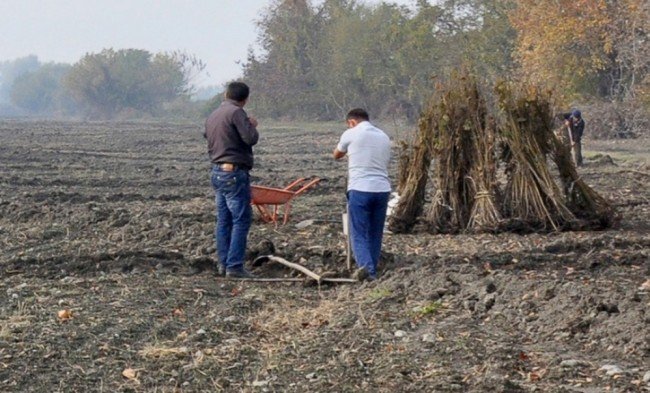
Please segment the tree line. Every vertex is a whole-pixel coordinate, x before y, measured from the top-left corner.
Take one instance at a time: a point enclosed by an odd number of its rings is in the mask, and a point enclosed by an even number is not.
[[[376,6],[355,0],[325,0],[315,5],[308,0],[273,0],[258,21],[260,54],[251,51],[243,67],[243,78],[254,88],[255,96],[251,104],[258,114],[271,117],[339,119],[350,106],[364,106],[377,116],[397,116],[415,119],[438,80],[461,66],[471,68],[480,77],[495,81],[501,78],[523,77],[555,91],[559,102],[566,105],[593,100],[632,101],[649,105],[650,80],[648,76],[650,65],[650,3],[643,0],[561,0],[553,1],[515,0],[445,0],[437,1],[415,0],[412,8],[385,2]]]
[[[460,67],[472,69],[479,77],[492,81],[507,78],[524,78],[554,91],[559,104],[566,106],[584,102],[614,103],[617,112],[611,114],[612,121],[625,123],[631,116],[646,122],[650,98],[650,3],[646,0],[414,0],[410,7],[387,2],[371,4],[359,0],[271,0],[257,20],[258,49],[251,48],[242,66],[241,78],[254,89],[250,107],[259,116],[283,119],[331,120],[340,118],[352,106],[364,106],[376,117],[406,118],[414,121],[439,80]],[[35,56],[0,63],[0,114],[70,115],[91,118],[203,116],[222,101],[219,95],[206,100],[202,111],[189,101],[193,90],[191,79],[205,66],[198,58],[179,52],[154,54],[140,49],[106,49],[98,53],[88,53],[75,64],[40,63]]]
[[[135,49],[105,49],[98,53],[85,54],[76,64],[40,63],[35,55],[0,63],[0,112],[11,115],[26,114],[48,116],[80,116],[93,119],[111,119],[122,116],[134,117],[159,116],[187,108],[192,90],[191,78],[204,68],[204,64],[194,56],[179,52],[153,54],[145,50]]]

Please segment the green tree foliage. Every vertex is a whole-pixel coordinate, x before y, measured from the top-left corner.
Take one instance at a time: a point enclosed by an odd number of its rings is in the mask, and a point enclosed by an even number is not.
[[[65,78],[64,84],[88,117],[111,118],[121,113],[146,113],[154,115],[162,114],[164,104],[183,98],[188,98],[192,90],[191,80],[195,72],[200,72],[204,67],[203,63],[193,56],[178,52],[153,54],[145,50],[131,49],[114,50],[106,49],[99,53],[85,55],[79,62],[75,64]]]
[[[265,92],[256,102],[266,114],[276,117],[314,111],[314,106],[319,104],[314,89],[313,57],[316,52],[316,45],[319,28],[314,11],[307,0],[274,0],[268,8],[267,13],[257,24],[260,31],[260,43],[265,52],[264,58],[258,59],[251,53],[244,71],[245,79],[255,80],[256,88]]]
[[[258,56],[251,53],[244,67],[244,78],[253,88],[255,96],[251,103],[260,115],[276,117],[337,119],[352,106],[365,106],[373,115],[416,118],[421,106],[433,87],[432,77],[464,64],[472,65],[487,77],[494,78],[509,69],[513,65],[511,54],[515,36],[507,17],[505,0],[449,0],[432,4],[425,0],[418,0],[413,8],[387,3],[372,5],[353,0],[325,0],[314,6],[307,0],[274,0],[259,22],[260,42],[264,52]]]
[[[69,64],[56,64],[52,63],[43,65],[35,71],[25,73],[17,77],[12,84],[11,95],[11,100],[13,104],[31,113],[38,114],[71,114],[74,110],[74,104],[66,90],[62,87],[61,82],[64,77],[71,68]]]

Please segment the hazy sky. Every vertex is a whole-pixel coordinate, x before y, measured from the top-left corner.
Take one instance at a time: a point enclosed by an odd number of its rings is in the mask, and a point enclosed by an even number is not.
[[[36,54],[41,62],[60,62],[73,63],[89,52],[95,53],[110,47],[117,49],[130,48],[145,49],[151,52],[182,50],[196,55],[206,63],[206,74],[194,83],[201,85],[220,84],[239,75],[241,68],[236,62],[246,60],[248,48],[256,43],[257,31],[254,22],[268,4],[269,0],[0,0],[0,60],[10,60],[32,54]],[[414,0],[390,0],[399,4],[412,4]],[[366,3],[379,3],[381,0],[366,0]]]

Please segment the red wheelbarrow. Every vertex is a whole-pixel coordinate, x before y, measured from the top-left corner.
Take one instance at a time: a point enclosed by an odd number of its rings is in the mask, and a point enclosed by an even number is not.
[[[262,218],[266,222],[274,222],[277,226],[279,215],[279,207],[284,204],[283,224],[288,223],[291,206],[290,204],[292,199],[313,187],[320,181],[320,178],[313,178],[309,179],[301,178],[296,180],[283,189],[274,188],[255,185],[251,185],[252,203],[258,210]]]

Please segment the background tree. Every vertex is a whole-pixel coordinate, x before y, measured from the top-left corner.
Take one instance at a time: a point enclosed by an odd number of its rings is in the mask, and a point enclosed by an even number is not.
[[[126,112],[145,113],[160,116],[164,104],[178,99],[189,98],[192,90],[191,80],[194,73],[203,69],[203,63],[194,57],[180,53],[162,53],[154,55],[145,50],[131,49],[118,50],[106,49],[99,53],[86,55],[74,65],[64,80],[65,85],[88,117],[111,118],[120,113]]]
[[[388,3],[371,5],[353,0],[326,0],[315,7],[306,0],[275,0],[260,20],[260,42],[264,52],[260,55],[251,54],[244,66],[244,77],[255,89],[254,110],[261,115],[275,117],[330,119],[339,119],[351,106],[365,106],[376,116],[394,116],[415,119],[423,102],[433,89],[432,76],[442,74],[463,64],[473,64],[483,74],[493,78],[511,67],[514,31],[508,23],[505,0],[448,0],[433,6],[426,0],[418,0],[413,9]]]
[[[403,98],[402,91],[407,83],[400,73],[397,52],[402,45],[404,36],[401,28],[406,19],[401,8],[384,4],[374,9],[352,4],[339,3],[335,6],[341,7],[329,18],[324,18],[319,52],[317,73],[320,77],[315,81],[326,104],[320,106],[327,109],[323,116],[339,118],[352,106],[362,106],[374,109],[374,113],[383,108],[397,105]]]
[[[11,100],[13,104],[31,113],[38,114],[46,114],[69,115],[74,112],[75,107],[71,97],[63,87],[61,82],[64,77],[71,68],[69,64],[59,64],[51,63],[43,65],[35,71],[25,73],[16,78],[12,84],[11,95]]]
[[[598,137],[631,136],[646,133],[650,122],[650,105],[648,72],[650,68],[650,42],[648,35],[650,27],[650,3],[646,0],[559,0],[552,2],[540,2],[529,0],[514,0],[515,6],[510,13],[510,19],[517,33],[516,57],[519,61],[521,73],[531,79],[554,90],[564,107],[580,105],[589,119],[589,134]]]
[[[581,93],[596,94],[598,74],[606,69],[612,49],[612,43],[606,32],[607,26],[611,23],[606,11],[607,5],[605,0],[560,0],[552,2],[539,2],[531,0],[517,0],[517,5],[511,13],[511,21],[518,33],[517,57],[521,64],[523,73],[536,82],[545,84],[563,93],[570,98],[574,98]]]
[[[40,63],[37,56],[33,55],[27,56],[13,60],[0,62],[0,103],[10,101],[11,91],[12,86],[15,79],[26,73],[34,71],[40,66]]]
[[[36,55],[30,55],[25,57],[19,58],[14,60],[0,61],[0,116],[14,116],[23,115],[21,110],[11,103],[11,90],[15,79],[24,74],[35,70],[41,65]]]
[[[457,27],[448,46],[464,48],[460,57],[454,60],[450,68],[457,69],[458,61],[469,65],[481,76],[493,81],[499,78],[512,73],[515,67],[513,52],[515,45],[516,33],[508,19],[508,15],[512,8],[512,2],[508,0],[489,0],[485,1],[477,0],[456,0],[446,2],[445,8],[454,10],[453,14],[458,15]]]
[[[646,0],[615,0],[608,3],[608,11],[611,15],[612,25],[609,26],[609,35],[613,44],[610,57],[610,67],[604,75],[604,86],[608,95],[624,99],[647,96],[650,92],[650,79],[648,79],[648,71],[650,71],[650,2]]]
[[[274,0],[269,6],[265,14],[257,23],[260,30],[259,42],[264,51],[264,55],[258,58],[251,51],[244,73],[245,80],[255,80],[256,92],[255,104],[257,109],[272,117],[289,116],[296,117],[303,113],[314,112],[314,77],[312,70],[315,40],[319,33],[319,27],[312,8],[307,0]]]

